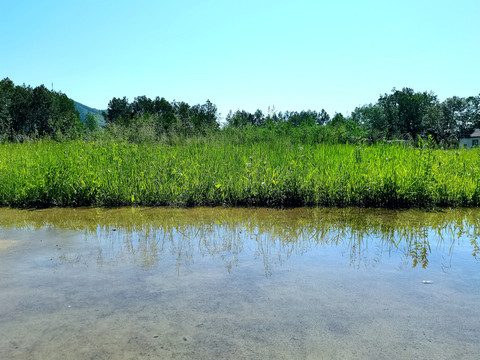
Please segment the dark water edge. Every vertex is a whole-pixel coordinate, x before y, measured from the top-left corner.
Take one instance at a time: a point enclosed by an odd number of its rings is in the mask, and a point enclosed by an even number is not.
[[[205,359],[304,359],[407,359],[477,359],[479,355],[480,311],[478,306],[480,278],[477,241],[480,229],[480,209],[458,209],[433,212],[366,209],[295,209],[287,210],[200,208],[193,209],[151,208],[125,208],[121,209],[48,209],[35,211],[0,209],[0,359],[127,359],[150,358]]]

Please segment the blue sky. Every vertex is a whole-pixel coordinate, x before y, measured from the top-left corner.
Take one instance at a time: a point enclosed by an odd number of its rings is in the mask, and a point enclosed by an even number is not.
[[[279,110],[326,110],[332,115],[336,112],[347,114],[358,106],[376,101],[381,93],[389,93],[392,88],[410,87],[417,91],[433,91],[442,101],[448,97],[478,95],[480,90],[480,0],[433,1],[427,0],[381,1],[373,0],[353,1],[265,0],[220,1],[216,0],[134,1],[1,0],[0,6],[0,78],[8,77],[16,83],[34,86],[45,84],[88,106],[104,109],[111,98],[126,96],[131,101],[139,95],[185,101],[191,104],[203,103],[208,99],[216,104],[223,117],[231,110],[244,109],[253,112],[258,108],[266,113],[270,105]]]

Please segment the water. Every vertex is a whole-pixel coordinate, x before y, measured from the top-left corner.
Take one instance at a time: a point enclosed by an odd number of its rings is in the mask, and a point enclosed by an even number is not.
[[[140,359],[144,358],[207,359],[381,359],[479,359],[480,307],[480,268],[477,242],[480,232],[480,209],[461,209],[438,212],[347,209],[299,209],[287,210],[206,208],[188,209],[125,208],[121,209],[51,209],[35,211],[0,209],[0,359]]]

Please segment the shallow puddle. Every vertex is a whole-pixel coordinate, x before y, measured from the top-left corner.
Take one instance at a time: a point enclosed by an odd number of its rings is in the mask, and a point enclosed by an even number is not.
[[[144,358],[209,359],[338,359],[410,359],[477,359],[480,353],[478,338],[480,331],[480,268],[477,242],[480,232],[480,209],[460,209],[437,212],[349,209],[303,209],[281,210],[208,208],[182,209],[123,208],[119,209],[49,209],[36,211],[0,209],[0,359],[140,359]]]

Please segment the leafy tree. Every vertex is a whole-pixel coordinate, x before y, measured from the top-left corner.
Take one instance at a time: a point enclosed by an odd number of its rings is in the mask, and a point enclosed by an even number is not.
[[[338,126],[344,124],[346,121],[345,117],[340,113],[335,113],[335,114],[330,123],[333,126]]]
[[[415,93],[411,88],[403,88],[402,91],[393,89],[390,95],[386,94],[379,97],[378,104],[382,109],[386,119],[384,123],[388,132],[388,137],[409,137],[414,139],[423,132],[422,124],[422,120],[429,107],[437,104],[437,98],[434,94],[425,92],[423,93]]]
[[[158,124],[166,131],[176,120],[175,111],[175,107],[163,97],[162,98],[156,97],[154,101],[154,111],[158,116],[159,121]],[[188,109],[187,112],[188,114]],[[187,105],[188,108],[188,104]]]
[[[466,108],[466,103],[465,99],[458,97],[454,96],[445,100],[440,106],[442,113],[441,118],[443,122],[440,126],[445,133],[451,136],[458,138],[466,134],[469,130],[468,119],[465,112]]]
[[[76,109],[74,101],[62,93],[52,92],[53,98],[52,111],[49,125],[51,133],[54,137],[63,136],[70,138],[78,137],[84,129],[84,125],[81,121],[80,114]]]
[[[201,105],[195,105],[190,109],[191,113],[191,121],[194,127],[198,131],[204,131],[207,129],[214,129],[218,128],[217,117],[217,107],[208,100],[207,100],[205,104]]]
[[[148,114],[151,115],[155,113],[155,106],[154,101],[153,101],[149,98],[145,96],[139,96],[134,99],[134,101],[131,106],[132,110],[132,116],[135,117],[140,117],[144,116]]]
[[[14,83],[8,78],[4,78],[0,83],[0,137],[3,139],[10,139],[12,135],[12,117],[10,111],[11,105],[11,101],[15,88]]]
[[[122,125],[128,125],[131,123],[132,113],[132,106],[126,97],[118,98],[115,97],[109,102],[106,116],[106,120],[107,124],[110,123]]]
[[[34,88],[32,94],[30,115],[28,121],[29,129],[28,133],[41,136],[52,134],[53,130],[51,126],[52,124],[51,117],[53,110],[52,106],[53,102],[53,98],[51,92],[43,85]]]
[[[190,120],[191,112],[191,108],[189,104],[185,102],[178,102],[174,101],[173,104],[176,120],[177,131],[179,131],[185,135],[189,134],[193,132],[193,125]]]
[[[352,120],[361,125],[365,127],[365,129],[368,133],[371,140],[376,141],[383,139],[388,137],[389,132],[387,126],[386,117],[382,108],[378,105],[369,104],[357,108],[352,112],[351,116]]]
[[[243,127],[248,125],[253,126],[255,123],[255,119],[254,115],[246,111],[242,110],[237,110],[234,114],[230,111],[226,118],[227,124],[228,126],[237,127]]]
[[[304,125],[314,125],[315,121],[314,119],[314,115],[309,111],[304,111],[298,112],[294,111],[296,112],[287,112],[286,114],[288,117],[288,121],[289,123],[292,127],[296,127]]]
[[[94,132],[98,130],[99,129],[99,125],[97,117],[91,113],[87,113],[85,117],[85,125],[88,130],[92,132]]]
[[[24,135],[29,133],[33,130],[31,125],[29,123],[31,117],[30,113],[32,109],[31,105],[32,101],[32,95],[33,91],[31,87],[27,87],[24,85],[22,86],[15,86],[12,96],[11,101],[10,108],[10,112],[12,119],[12,141],[14,136]]]
[[[471,129],[474,128],[479,128],[480,126],[480,94],[477,96],[471,96],[469,97],[465,100],[466,104],[466,110],[465,108],[466,115],[467,120],[468,118],[468,123],[464,125],[466,127],[464,128],[470,127]]]
[[[330,117],[328,113],[323,109],[322,109],[316,118],[316,124],[319,125],[323,125],[327,124],[330,120]]]
[[[439,142],[448,142],[452,135],[452,129],[447,126],[447,122],[444,116],[444,113],[440,104],[436,104],[433,106],[429,107],[423,117],[422,122],[423,133],[424,137],[433,136],[433,138]]]
[[[31,99],[29,117],[26,126],[28,136],[51,136],[60,140],[65,137],[77,137],[81,131],[83,126],[81,122],[79,113],[75,108],[74,102],[65,95],[48,90],[43,84],[33,89]]]
[[[33,89],[27,85],[15,86],[11,80],[7,78],[0,81],[0,137],[5,140],[21,140],[25,137],[34,138],[38,136],[49,136],[56,139],[61,139],[75,137],[79,135],[83,129],[79,114],[76,109],[73,101],[64,94],[48,90],[43,84]]]
[[[264,126],[266,122],[265,119],[263,112],[259,109],[257,109],[255,113],[253,115],[253,121],[256,126]]]

